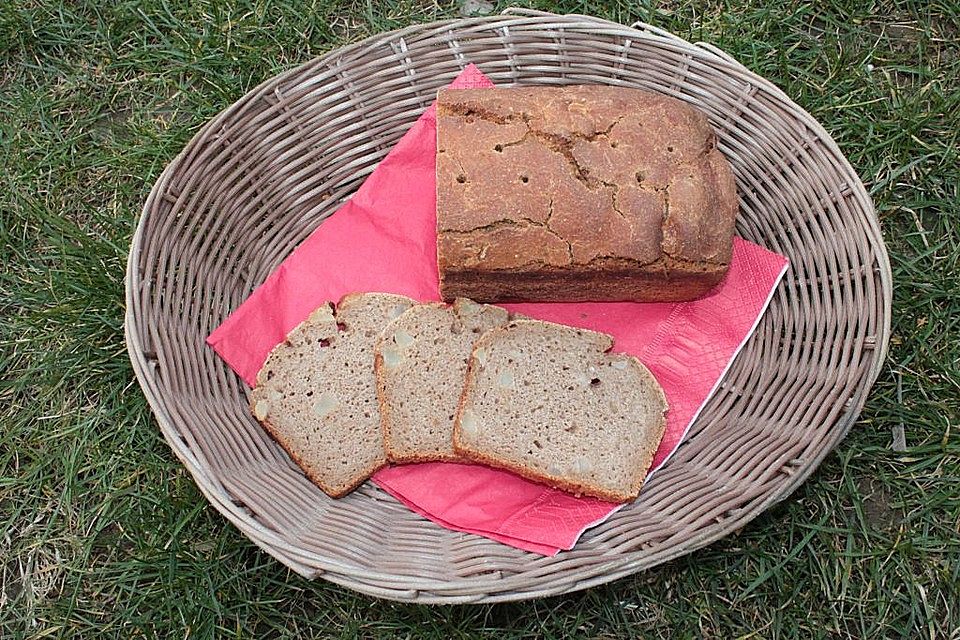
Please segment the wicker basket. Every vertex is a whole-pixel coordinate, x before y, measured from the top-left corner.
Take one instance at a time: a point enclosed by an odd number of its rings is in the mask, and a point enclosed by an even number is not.
[[[366,593],[398,600],[445,603],[506,601],[563,593],[610,581],[693,551],[737,529],[795,489],[850,429],[877,374],[889,339],[891,272],[871,202],[859,179],[823,128],[775,87],[709,45],[692,44],[645,25],[624,26],[585,16],[558,16],[527,11],[416,26],[377,36],[335,51],[262,84],[206,125],[163,173],[152,189],[132,244],[127,275],[127,342],[134,369],[166,438],[211,503],[263,549],[303,576],[319,576]],[[639,500],[588,532],[573,550],[548,559],[477,537],[447,530],[422,519],[369,483],[343,500],[332,501],[307,481],[246,411],[246,385],[204,344],[204,338],[313,230],[348,197],[435,96],[469,62],[475,62],[497,85],[595,83],[647,88],[685,100],[707,113],[735,170],[742,197],[738,233],[789,257],[792,264],[760,325],[674,457],[643,491]]]

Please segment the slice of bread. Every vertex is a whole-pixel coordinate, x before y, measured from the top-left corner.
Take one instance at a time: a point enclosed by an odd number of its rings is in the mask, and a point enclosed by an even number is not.
[[[332,497],[342,497],[386,464],[377,398],[373,361],[374,344],[383,327],[413,305],[415,301],[402,296],[380,293],[363,293],[344,296],[335,308],[328,304],[323,305],[290,332],[285,341],[272,350],[258,374],[256,385],[250,395],[250,406],[254,415],[315,484]]]
[[[440,302],[414,306],[386,326],[375,347],[375,362],[380,411],[388,460],[400,463],[460,460],[453,450],[452,439],[454,419],[464,383],[468,362],[474,342],[487,330],[506,324],[510,317],[505,309],[489,305],[481,305],[466,299],[457,299],[451,307]]]
[[[648,369],[632,356],[607,353],[614,343],[610,335],[534,320],[516,320],[487,332],[475,343],[454,429],[454,450],[465,458],[513,471],[523,476],[570,492],[618,502],[631,501],[637,496],[665,429],[666,398],[662,389]]]

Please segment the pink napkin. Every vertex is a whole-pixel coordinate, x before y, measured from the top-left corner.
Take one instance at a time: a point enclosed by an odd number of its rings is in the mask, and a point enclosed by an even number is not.
[[[422,301],[439,300],[435,224],[435,108],[431,105],[348,201],[315,231],[206,340],[251,386],[269,351],[321,303],[355,291],[379,291],[403,294]],[[705,298],[687,303],[529,303],[505,305],[528,316],[606,332],[615,337],[615,350],[635,354],[649,367],[665,389],[669,405],[666,434],[655,456],[651,473],[669,458],[743,344],[752,333],[787,265],[787,259],[737,237],[730,271],[725,281]],[[526,480],[512,474],[477,465],[429,463],[386,468],[375,475],[374,482],[416,512],[447,528],[482,535],[516,547],[550,556],[573,546],[585,529],[601,522],[623,505],[577,497]],[[456,87],[490,87],[490,81],[471,64],[450,85]]]

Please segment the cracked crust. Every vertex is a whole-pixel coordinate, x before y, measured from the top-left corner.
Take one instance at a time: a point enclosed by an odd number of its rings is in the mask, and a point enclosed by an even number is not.
[[[678,100],[638,90],[597,86],[443,90],[439,93],[437,117],[438,260],[443,298],[463,296],[481,300],[685,300],[703,295],[723,278],[729,264],[737,205],[734,179],[728,162],[715,147],[715,134],[703,114]]]

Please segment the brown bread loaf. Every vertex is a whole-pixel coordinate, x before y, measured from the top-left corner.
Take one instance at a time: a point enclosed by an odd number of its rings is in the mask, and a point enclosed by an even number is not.
[[[635,89],[588,86],[440,90],[437,108],[438,153],[437,164],[438,258],[443,298],[462,297],[488,302],[501,300],[554,301],[615,300],[662,301],[689,300],[703,295],[721,280],[729,267],[735,218],[738,208],[735,183],[728,160],[716,149],[716,135],[703,113],[679,100]]]

